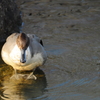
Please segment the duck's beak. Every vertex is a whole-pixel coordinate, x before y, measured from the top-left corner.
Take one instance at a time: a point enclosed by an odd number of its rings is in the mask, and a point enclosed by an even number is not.
[[[25,63],[26,62],[26,58],[25,49],[21,49],[21,56],[20,61],[21,63]]]

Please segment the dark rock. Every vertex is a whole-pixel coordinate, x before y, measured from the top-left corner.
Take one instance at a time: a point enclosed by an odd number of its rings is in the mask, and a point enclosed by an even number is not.
[[[18,9],[18,8],[15,2],[13,1],[15,0],[0,0],[0,42],[4,42],[9,35],[14,32],[19,32],[20,30],[20,29],[22,22],[20,12]]]

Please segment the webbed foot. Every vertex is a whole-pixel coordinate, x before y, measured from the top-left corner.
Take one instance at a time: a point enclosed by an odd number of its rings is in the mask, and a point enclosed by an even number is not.
[[[38,78],[33,74],[33,70],[30,74],[19,74],[18,75],[17,70],[15,70],[15,74],[12,75],[10,79],[17,79],[15,80],[24,79],[28,79],[26,80],[31,79],[37,80],[36,79]]]
[[[11,76],[10,79],[16,79],[17,80],[22,79],[26,79],[28,75],[26,74],[15,74]]]
[[[31,72],[26,79],[32,79],[36,80],[38,78],[32,73],[34,72]]]

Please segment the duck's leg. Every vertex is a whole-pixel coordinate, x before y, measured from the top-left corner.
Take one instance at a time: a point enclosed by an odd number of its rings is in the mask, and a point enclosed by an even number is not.
[[[19,79],[19,76],[16,69],[14,69],[14,74],[9,78],[12,79]]]
[[[33,74],[34,70],[28,75],[27,79],[32,79],[36,80],[38,78]]]
[[[16,69],[14,69],[14,73],[11,77],[10,79],[15,79],[20,80],[18,79],[26,78],[26,75],[22,74],[18,74]]]
[[[12,75],[10,79],[17,79],[18,80],[23,78],[29,80],[27,79],[32,79],[36,80],[38,78],[32,73],[35,71],[32,71],[29,75],[27,74],[18,74],[16,68],[14,71],[14,74]]]

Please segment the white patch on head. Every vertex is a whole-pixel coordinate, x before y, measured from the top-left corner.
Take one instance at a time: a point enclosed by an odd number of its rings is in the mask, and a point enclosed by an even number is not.
[[[28,63],[31,57],[30,51],[29,48],[29,46],[25,52],[26,58],[26,62],[25,63],[21,63],[20,61],[21,55],[21,51],[16,44],[15,46],[12,50],[10,54],[10,57],[12,61],[16,64],[20,65],[24,65]]]

